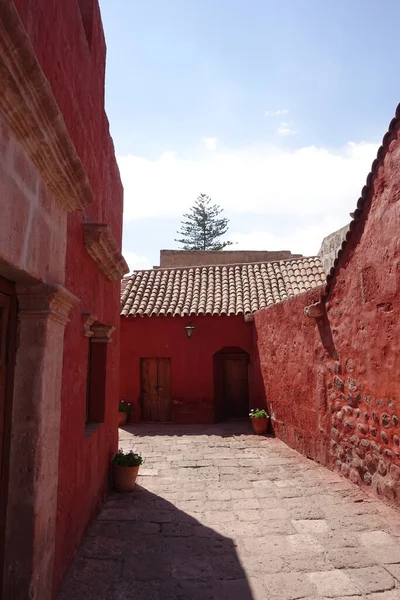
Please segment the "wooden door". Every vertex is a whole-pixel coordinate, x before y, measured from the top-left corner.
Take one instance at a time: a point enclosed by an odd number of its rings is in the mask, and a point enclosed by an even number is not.
[[[227,416],[231,418],[247,416],[249,411],[248,392],[248,360],[247,356],[233,355],[235,356],[225,356],[222,362],[222,378],[224,405]]]
[[[142,407],[142,413],[144,421],[158,421],[158,407],[157,359],[145,358],[141,360],[141,385]]]
[[[170,358],[157,358],[157,371],[158,401],[159,421],[167,422],[171,420],[171,393],[170,370]]]
[[[142,409],[143,419],[147,421],[166,422],[171,420],[171,389],[170,362],[170,358],[143,358],[141,361],[141,387]]]
[[[12,395],[16,342],[16,329],[17,305],[14,285],[0,277],[0,582],[3,578],[4,550],[6,512],[9,472],[9,454],[11,431]],[[0,598],[2,597],[0,588]]]
[[[4,437],[5,427],[5,414],[7,387],[7,359],[8,339],[9,321],[11,301],[10,296],[0,293],[0,470],[3,460]],[[2,469],[0,472],[0,488],[2,484]]]

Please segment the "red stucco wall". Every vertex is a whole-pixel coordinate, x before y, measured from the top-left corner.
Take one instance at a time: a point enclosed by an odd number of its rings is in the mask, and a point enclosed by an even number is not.
[[[15,4],[61,111],[72,140],[82,161],[94,192],[94,202],[83,213],[75,212],[68,216],[65,286],[82,301],[80,305],[73,313],[65,331],[60,450],[59,461],[58,511],[55,564],[55,587],[57,588],[70,561],[106,490],[110,458],[117,446],[117,410],[119,382],[119,330],[113,334],[113,341],[108,348],[106,411],[104,424],[89,437],[85,436],[85,419],[88,339],[83,335],[82,312],[93,313],[101,323],[119,326],[119,282],[111,283],[99,270],[84,248],[82,223],[86,221],[105,223],[109,225],[116,240],[121,243],[123,193],[107,118],[104,111],[105,42],[97,0],[36,0],[15,0]],[[82,13],[85,19],[86,33],[83,25]]]
[[[266,393],[267,405],[275,435],[310,458],[327,464],[326,448],[327,444],[325,419],[326,407],[324,400],[324,377],[317,365],[324,360],[325,351],[319,336],[315,321],[305,316],[303,311],[304,307],[318,299],[321,290],[313,290],[254,314],[260,365]]]
[[[239,347],[250,354],[249,376],[249,402],[252,407],[261,404],[264,395],[260,388],[260,381],[257,361],[254,357],[253,346],[253,324],[245,322],[243,316],[216,317],[203,316],[192,319],[195,330],[191,339],[187,339],[184,329],[188,320],[174,317],[121,318],[121,361],[120,398],[138,405],[140,400],[140,357],[169,357],[171,361],[172,409],[172,418],[174,422],[207,423],[214,421],[214,374],[213,355],[225,347]]]
[[[263,379],[277,435],[305,454],[339,471],[354,482],[370,487],[381,496],[400,505],[400,429],[400,240],[399,236],[400,214],[399,188],[400,184],[400,143],[397,130],[373,182],[365,207],[344,252],[336,278],[331,285],[326,304],[326,318],[317,321],[304,316],[303,308],[313,301],[313,294],[308,294],[259,312],[255,318]]]
[[[118,238],[121,232],[122,190],[117,165],[114,159],[114,148],[109,132],[108,120],[104,110],[104,86],[106,49],[99,8],[97,0],[66,0],[61,2],[56,0],[15,0],[15,4],[34,48],[38,60],[48,80],[73,142],[82,161],[95,194],[95,203],[86,210],[86,219],[93,221],[106,222],[111,226],[114,236]],[[92,21],[92,40],[89,46],[83,25],[82,14],[87,14],[85,8],[93,6]]]

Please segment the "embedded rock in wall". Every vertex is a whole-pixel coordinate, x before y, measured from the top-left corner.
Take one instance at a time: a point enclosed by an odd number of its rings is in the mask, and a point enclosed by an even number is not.
[[[361,483],[372,488],[378,494],[398,502],[400,498],[400,467],[394,464],[400,460],[398,407],[392,398],[380,398],[363,392],[364,383],[363,370],[358,367],[358,373],[361,373],[360,383],[353,375],[358,361],[347,359],[344,363],[342,382],[343,386],[339,389],[335,383],[338,379],[332,375],[327,384],[329,392],[329,410],[332,424],[330,449],[331,457],[331,465],[355,483]],[[339,361],[336,366],[341,367]]]

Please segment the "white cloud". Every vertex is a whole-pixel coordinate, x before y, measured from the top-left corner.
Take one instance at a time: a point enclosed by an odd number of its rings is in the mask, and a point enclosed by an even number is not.
[[[201,192],[206,193],[232,217],[246,217],[246,231],[253,227],[252,234],[244,234],[239,230],[230,232],[229,239],[238,243],[236,248],[261,249],[286,249],[305,254],[314,254],[324,236],[350,221],[349,213],[354,209],[379,144],[362,142],[356,143],[350,142],[337,151],[311,146],[288,151],[276,146],[253,147],[234,150],[218,149],[197,159],[181,158],[177,153],[169,152],[154,160],[132,155],[119,157],[118,161],[125,190],[124,223],[141,218],[181,218]],[[127,251],[125,256],[131,268],[152,268],[149,258]],[[297,221],[300,225],[290,228],[291,236],[285,224]],[[275,231],[278,223],[282,224],[281,231]],[[273,217],[274,226],[271,227],[269,216]],[[159,249],[154,239],[155,253]]]
[[[293,253],[299,253],[307,256],[316,254],[320,248],[323,238],[330,233],[337,230],[350,221],[350,217],[339,218],[339,216],[329,215],[320,219],[317,224],[304,225],[303,222],[293,229],[283,227],[278,231],[272,232],[268,225],[268,220],[261,222],[253,232],[246,234],[233,231],[229,233],[229,239],[235,244],[232,248],[240,250],[252,249],[257,250],[289,250]]]
[[[271,111],[267,111],[263,114],[267,117],[270,116],[283,116],[288,114],[290,112],[286,109],[277,109],[279,110]]]
[[[118,161],[125,190],[125,212],[124,217],[126,222],[143,217],[181,217],[201,191],[207,193],[217,203],[228,210],[239,213],[253,213],[281,215],[347,215],[354,208],[376,152],[377,144],[351,142],[337,152],[313,146],[290,150],[274,147],[254,147],[237,150],[218,150],[197,160],[182,158],[170,151],[156,160],[131,155],[118,157]]]
[[[214,150],[217,148],[217,144],[218,138],[212,137],[210,138],[203,138],[202,141],[205,147],[206,148],[210,150]]]
[[[284,136],[295,135],[297,132],[292,126],[290,123],[286,122],[281,122],[277,130],[277,133]]]
[[[139,255],[131,251],[123,250],[123,255],[130,269],[130,274],[133,270],[140,269],[149,269],[153,266],[147,257]]]

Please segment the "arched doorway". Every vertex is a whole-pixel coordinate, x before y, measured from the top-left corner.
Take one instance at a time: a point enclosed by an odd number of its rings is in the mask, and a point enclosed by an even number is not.
[[[228,347],[222,349],[214,355],[214,391],[215,417],[217,421],[232,418],[240,418],[248,416],[249,408],[249,399],[248,368],[250,357],[248,353],[242,349],[237,347]]]

